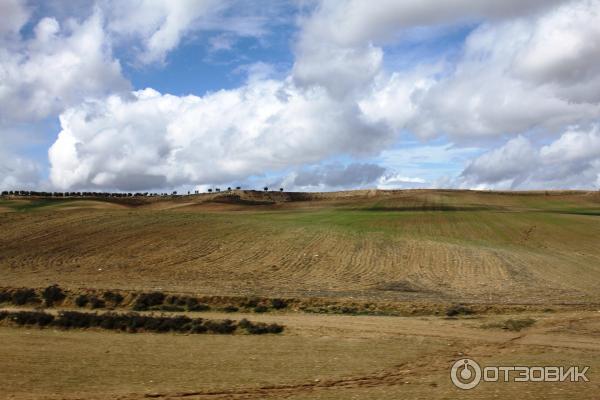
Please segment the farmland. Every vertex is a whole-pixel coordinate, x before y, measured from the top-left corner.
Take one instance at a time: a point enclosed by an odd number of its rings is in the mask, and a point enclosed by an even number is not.
[[[253,294],[267,296],[314,297],[350,297],[367,300],[461,300],[502,302],[599,301],[600,263],[599,237],[600,195],[596,193],[506,195],[490,193],[417,191],[375,195],[359,194],[355,197],[255,205],[201,201],[181,199],[132,206],[126,203],[77,200],[38,201],[34,200],[4,201],[0,221],[2,227],[0,265],[6,286],[27,286],[38,287],[57,282],[66,287],[85,287],[92,283],[94,287],[110,289],[149,289],[217,295]]]
[[[125,300],[115,311],[132,306],[134,293],[156,292],[197,298],[210,306],[210,310],[186,314],[219,319],[232,318],[285,325],[282,335],[194,335],[147,333],[130,334],[104,331],[25,328],[0,324],[1,352],[0,392],[16,398],[140,398],[144,396],[202,398],[366,398],[381,399],[405,397],[450,398],[461,394],[448,382],[449,365],[465,353],[483,362],[591,365],[592,379],[588,384],[504,385],[501,392],[534,399],[542,393],[559,398],[569,389],[584,399],[599,389],[600,346],[600,192],[497,192],[415,190],[407,191],[364,191],[307,194],[237,191],[226,193],[154,198],[34,198],[7,196],[0,200],[0,287],[41,289],[56,283],[74,296],[111,290],[122,294]],[[276,298],[285,299],[287,307],[258,313],[239,305],[252,297],[266,304]],[[448,319],[445,311],[459,303],[472,312]],[[468,395],[490,397],[499,386],[487,385]],[[506,321],[534,320],[517,332]],[[77,306],[68,298],[55,309],[70,309]],[[240,307],[238,312],[223,313],[226,305]]]

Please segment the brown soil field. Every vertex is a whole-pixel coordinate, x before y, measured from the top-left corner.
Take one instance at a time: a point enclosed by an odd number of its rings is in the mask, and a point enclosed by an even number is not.
[[[155,291],[199,297],[218,305],[239,297],[285,298],[294,306],[282,311],[249,314],[252,320],[282,323],[287,327],[283,334],[262,336],[232,335],[131,334],[88,330],[63,330],[0,326],[0,397],[20,399],[133,398],[250,399],[275,398],[305,399],[492,398],[596,398],[600,385],[600,193],[579,191],[543,192],[488,192],[445,190],[369,191],[330,193],[289,193],[249,191],[155,198],[59,199],[1,197],[0,202],[0,287],[40,289],[55,283],[75,294],[114,289],[126,293]],[[589,383],[483,383],[474,390],[462,391],[450,385],[449,373],[452,363],[466,355],[486,365],[590,365]],[[349,305],[359,310],[397,311],[399,316],[314,314],[332,305]],[[446,307],[459,303],[469,306],[476,314],[450,319],[443,316]],[[536,323],[518,332],[500,328],[509,319],[533,319]],[[238,319],[247,315],[206,312],[194,315]]]
[[[54,282],[68,288],[95,288],[141,290],[160,290],[196,294],[350,298],[367,301],[457,301],[503,303],[587,303],[600,301],[600,223],[600,194],[595,192],[504,193],[457,191],[364,191],[329,195],[317,194],[307,201],[304,193],[297,202],[292,194],[255,192],[191,196],[162,200],[59,200],[36,204],[36,200],[6,200],[0,204],[17,212],[0,212],[0,273],[5,286],[42,287]]]

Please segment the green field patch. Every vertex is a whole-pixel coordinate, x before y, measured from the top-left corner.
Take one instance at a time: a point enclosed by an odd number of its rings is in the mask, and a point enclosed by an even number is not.
[[[19,211],[23,212],[32,211],[51,206],[62,204],[69,200],[63,200],[44,198],[39,199],[31,200],[24,200],[20,201],[14,200],[9,200],[1,201],[0,205],[13,209],[15,211]]]

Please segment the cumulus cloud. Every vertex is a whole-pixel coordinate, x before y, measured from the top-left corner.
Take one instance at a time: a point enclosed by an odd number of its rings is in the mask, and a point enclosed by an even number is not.
[[[426,180],[418,177],[414,177],[404,176],[398,173],[390,173],[380,177],[377,181],[377,188],[382,189],[391,189],[414,188],[423,188],[431,186],[429,185]]]
[[[305,21],[304,29],[313,35],[342,46],[352,46],[361,45],[366,42],[386,41],[398,34],[401,30],[415,27],[470,22],[477,22],[482,20],[497,19],[528,15],[549,9],[560,3],[567,3],[569,0],[506,0],[502,1],[488,0],[455,0],[442,2],[434,0],[379,0],[377,6],[360,0],[344,0],[334,2],[320,2],[315,13]]]
[[[29,18],[29,11],[22,1],[16,0],[3,0],[0,4],[0,39],[9,36],[16,35]]]
[[[292,75],[297,84],[304,87],[314,85],[326,88],[336,98],[356,100],[367,118],[384,123],[397,130],[408,130],[423,138],[432,138],[446,135],[455,140],[524,133],[536,129],[556,133],[569,124],[591,122],[600,116],[600,81],[599,64],[600,20],[598,0],[563,1],[485,1],[463,0],[442,3],[435,1],[381,1],[376,8],[362,1],[349,0],[344,2],[321,2],[311,16],[301,21],[301,31],[295,47],[295,60]],[[453,63],[442,59],[431,65],[416,64],[412,70],[389,71],[383,66],[384,45],[397,39],[407,30],[415,27],[447,25],[466,21],[479,22],[480,26],[469,35],[457,60]]]
[[[307,91],[298,89],[289,81],[258,80],[238,89],[218,92],[201,97],[195,96],[180,97],[162,94],[150,89],[134,92],[132,100],[114,95],[103,101],[94,101],[66,110],[60,117],[62,130],[49,152],[52,183],[61,188],[75,187],[126,188],[163,184],[170,185],[217,183],[240,179],[269,170],[278,170],[290,166],[316,162],[336,154],[366,155],[374,153],[390,140],[388,130],[376,124],[371,124],[361,118],[360,112],[351,105],[344,106],[330,98],[325,91],[317,88]],[[145,184],[139,185],[140,176]]]
[[[383,55],[382,49],[369,44],[352,47],[342,47],[329,43],[320,41],[319,37],[312,36],[309,31],[305,31],[297,45],[296,54],[296,61],[294,65],[293,76],[297,84],[307,87],[314,86],[324,87],[334,96],[341,98],[351,95],[356,95],[358,90],[365,89],[372,81],[379,71],[382,63]]]
[[[470,163],[464,171],[462,175],[478,184],[482,183],[501,186],[508,185],[513,188],[517,186],[527,179],[532,170],[537,169],[539,162],[538,154],[528,139],[521,136],[510,140],[504,146],[485,153]]]
[[[423,137],[445,134],[460,138],[521,133],[536,129],[557,132],[570,124],[591,122],[600,117],[600,102],[597,94],[600,83],[599,51],[597,44],[600,40],[600,2],[595,0],[568,3],[544,13],[530,17],[482,25],[468,37],[462,56],[458,63],[420,95],[416,101],[419,113],[406,125],[416,133]]]
[[[375,164],[367,163],[352,163],[347,165],[337,164],[330,164],[308,169],[304,169],[294,174],[293,184],[297,187],[328,187],[332,188],[347,187],[354,187],[366,185],[374,182],[384,174],[385,168]]]
[[[484,154],[472,161],[462,173],[463,185],[475,187],[494,188],[542,188],[546,187],[561,188],[587,188],[600,186],[600,129],[599,125],[594,125],[586,130],[574,128],[564,133],[556,140],[544,146],[536,146],[527,138],[520,136],[509,141],[505,145]]]
[[[334,95],[343,96],[369,86],[381,70],[383,55],[382,45],[410,28],[434,25],[444,25],[533,14],[542,10],[551,8],[565,0],[512,0],[499,2],[491,0],[461,0],[441,2],[433,0],[410,0],[404,1],[386,0],[378,1],[377,6],[360,0],[348,0],[333,2],[319,2],[314,12],[307,18],[301,21],[301,31],[295,49],[296,57],[293,74],[297,82],[302,85],[318,85],[328,88]]]
[[[167,53],[178,45],[183,37],[193,29],[193,24],[203,17],[208,18],[219,13],[223,9],[224,3],[212,0],[180,0],[176,1],[137,0],[133,1],[106,1],[102,6],[111,16],[109,23],[109,28],[112,32],[122,36],[134,38],[141,41],[142,47],[138,55],[139,59],[144,63],[163,62]]]
[[[238,0],[132,0],[128,1],[110,0],[100,0],[99,6],[108,16],[108,29],[117,41],[134,43],[137,47],[137,60],[144,64],[164,63],[169,52],[178,47],[184,39],[200,32],[217,31],[224,32],[210,40],[212,47],[217,50],[230,48],[236,37],[263,37],[267,32],[265,26],[269,21],[273,22],[279,10],[279,6],[269,2],[259,2],[251,9],[246,2]]]
[[[98,0],[90,16],[77,19],[45,17],[33,24],[33,32],[24,39],[20,32],[32,12],[21,3],[9,0],[0,4],[0,38],[0,127],[8,121],[27,121],[60,114],[61,132],[49,152],[51,184],[61,188],[147,189],[191,184],[198,185],[236,181],[268,172],[296,169],[298,182],[336,187],[345,174],[362,182],[381,172],[373,181],[380,186],[434,184],[426,170],[450,170],[474,155],[473,148],[508,137],[506,144],[473,160],[464,170],[459,184],[521,187],[546,181],[558,184],[591,182],[597,165],[595,131],[600,115],[600,0],[456,0],[445,2],[431,0],[379,1],[376,8],[361,0],[311,3],[311,12],[300,18],[292,50],[295,57],[291,70],[275,72],[270,64],[251,59],[247,81],[237,88],[196,96],[173,96],[148,89],[131,92],[112,50],[114,46],[132,48],[137,62],[164,67],[167,55],[187,39],[208,31],[211,50],[228,49],[242,36],[263,37],[268,16],[277,16],[277,7],[249,6],[237,0],[131,1]],[[386,51],[412,29],[442,29],[454,24],[469,24],[474,27],[456,55],[396,70],[386,62]],[[383,153],[375,163],[302,169],[301,165],[318,163],[335,155],[362,156]],[[431,153],[423,160],[410,149],[389,149],[402,134],[419,136],[422,141],[445,137],[444,144],[422,145],[420,149]],[[561,148],[571,149],[573,160],[566,160]],[[376,170],[377,164],[389,169],[385,173]],[[527,161],[529,168],[514,167]],[[583,147],[592,155],[584,156]]]
[[[96,13],[88,19],[80,23],[74,20],[67,20],[62,27],[56,19],[48,17],[42,18],[34,27],[34,36],[30,39],[19,38],[10,46],[0,47],[0,117],[3,123],[14,121],[28,121],[44,118],[62,111],[65,107],[77,104],[88,97],[103,96],[109,93],[128,89],[128,83],[122,76],[119,62],[113,59],[102,25],[102,16]]]
[[[31,160],[23,158],[0,147],[0,187],[3,190],[11,190],[28,188],[35,189],[40,182],[40,169],[37,163]]]

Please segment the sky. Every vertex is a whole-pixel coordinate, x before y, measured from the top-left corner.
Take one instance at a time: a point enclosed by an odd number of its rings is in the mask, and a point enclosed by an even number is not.
[[[255,0],[148,0],[44,1],[0,0],[0,190],[127,191],[205,190],[212,187],[279,188],[301,191],[322,191],[364,188],[572,189],[600,188],[600,0],[380,0],[375,3],[362,0]]]

